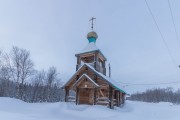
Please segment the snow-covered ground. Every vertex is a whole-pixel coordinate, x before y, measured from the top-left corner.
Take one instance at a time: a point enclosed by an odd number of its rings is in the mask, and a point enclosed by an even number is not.
[[[165,102],[155,104],[155,103],[136,102],[130,101],[126,101],[125,107],[121,108],[116,108],[113,110],[106,108],[108,107],[96,105],[95,106],[83,105],[78,105],[78,106],[72,103],[66,103],[62,102],[56,103],[26,103],[22,101],[16,99],[0,97],[0,120],[180,120],[180,105],[174,105],[170,103],[163,103]]]

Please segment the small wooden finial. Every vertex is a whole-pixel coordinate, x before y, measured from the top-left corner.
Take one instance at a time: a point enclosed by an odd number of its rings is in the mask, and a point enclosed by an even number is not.
[[[109,68],[109,77],[111,77],[111,68],[110,63],[108,64]]]
[[[92,24],[91,29],[93,30],[94,25],[93,27],[94,24],[93,21],[97,18],[92,17],[90,20],[91,22],[92,20]]]

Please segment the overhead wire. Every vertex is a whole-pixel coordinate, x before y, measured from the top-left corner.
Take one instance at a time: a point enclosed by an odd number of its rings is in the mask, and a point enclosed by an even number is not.
[[[176,68],[176,62],[171,52],[165,39],[160,29],[158,24],[152,11],[147,1],[148,0],[145,0],[146,5],[150,13],[155,25],[156,25],[158,32],[159,32],[165,46],[170,57],[172,61]],[[162,85],[171,84],[175,84],[180,83],[180,81],[174,81],[172,82],[168,82],[154,83],[138,83],[140,84],[136,83],[132,83],[118,82],[119,83],[127,85]],[[177,32],[176,26],[174,20],[173,14],[171,6],[170,1],[168,0],[169,8],[170,8],[171,16],[173,23],[174,29],[176,34],[176,38],[178,41],[179,46],[180,48],[180,43],[179,38]]]
[[[159,32],[163,42],[165,46],[170,57],[172,61],[175,66],[176,68],[176,65],[177,67],[176,62],[171,52],[165,39],[159,27],[154,15],[147,1],[148,0],[145,0],[146,5],[151,15],[155,25],[156,25],[158,32]]]
[[[155,83],[146,83],[148,84],[144,83],[129,83],[121,82],[117,82],[119,83],[127,85],[162,85],[171,84],[175,84],[180,83],[180,81],[172,81],[174,82],[169,82]]]
[[[177,32],[177,28],[175,22],[173,13],[171,5],[170,0],[168,0],[168,6],[170,11],[171,17],[172,20],[175,33],[177,42],[180,49],[180,42],[179,37]]]

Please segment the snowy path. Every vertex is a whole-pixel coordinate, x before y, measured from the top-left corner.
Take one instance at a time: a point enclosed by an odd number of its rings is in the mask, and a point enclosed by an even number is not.
[[[121,120],[174,120],[180,120],[180,105],[174,105],[170,103],[157,103],[159,104],[152,103],[138,102],[126,101],[125,107],[121,108],[117,108],[114,110],[109,109],[104,106],[96,106],[80,105],[76,106],[75,104],[69,103],[68,104],[63,102],[59,103],[26,103],[16,99],[6,98],[1,98],[0,96],[0,120]]]

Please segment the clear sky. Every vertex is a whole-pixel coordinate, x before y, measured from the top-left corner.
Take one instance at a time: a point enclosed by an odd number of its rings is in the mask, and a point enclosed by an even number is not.
[[[75,72],[76,60],[74,54],[82,50],[88,43],[86,36],[90,29],[90,24],[89,19],[92,17],[96,17],[95,26],[95,30],[99,37],[96,44],[101,50],[108,60],[107,63],[111,63],[112,71],[112,78],[120,82],[136,84],[153,84],[180,81],[180,68],[177,67],[180,63],[180,48],[177,41],[170,12],[168,5],[168,0],[147,0],[162,33],[175,60],[175,64],[174,64],[156,27],[145,3],[145,0],[0,0],[0,48],[9,52],[13,45],[29,50],[31,54],[31,57],[35,64],[35,68],[39,70],[43,69],[47,69],[51,66],[56,66],[61,76],[64,81],[68,80]],[[147,88],[171,86],[175,88],[180,88],[180,83],[164,85],[131,85],[123,84],[128,92],[133,92],[143,90]],[[170,0],[174,17],[174,21],[177,28],[178,37],[180,37],[180,0]]]

